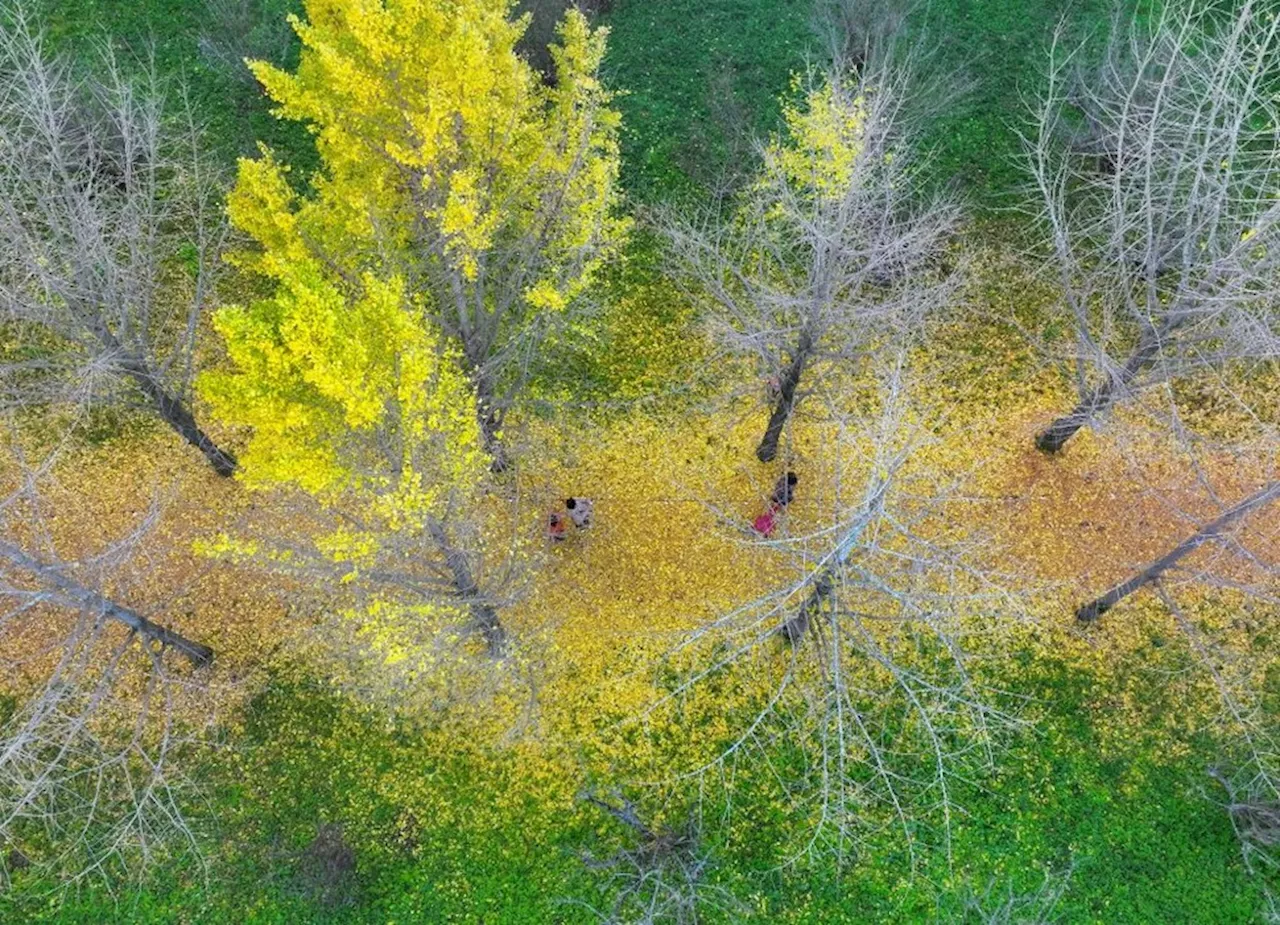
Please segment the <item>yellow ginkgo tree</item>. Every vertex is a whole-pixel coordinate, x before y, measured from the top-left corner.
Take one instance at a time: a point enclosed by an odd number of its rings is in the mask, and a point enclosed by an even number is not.
[[[625,221],[616,215],[619,117],[597,75],[605,47],[605,30],[593,30],[577,10],[569,10],[560,26],[552,80],[544,80],[515,50],[527,20],[512,18],[509,0],[306,0],[306,19],[293,21],[302,42],[300,62],[293,74],[259,61],[250,64],[283,118],[305,121],[314,136],[321,164],[304,196],[291,191],[287,166],[266,150],[259,160],[245,160],[228,206],[233,223],[257,242],[261,252],[245,265],[282,281],[300,259],[314,260],[328,275],[351,282],[366,272],[401,278],[408,309],[433,324],[456,355],[473,389],[481,434],[496,469],[507,463],[501,437],[504,415],[523,387],[541,335],[564,319],[625,231]]]
[[[500,590],[519,556],[508,543],[495,563],[486,560],[486,542],[506,514],[484,502],[488,465],[471,389],[454,353],[426,320],[399,275],[381,279],[368,272],[351,280],[332,277],[320,261],[302,256],[279,265],[276,292],[250,305],[223,308],[214,321],[225,342],[229,363],[201,377],[201,390],[220,417],[253,428],[239,475],[252,491],[273,491],[277,500],[246,538],[230,537],[212,545],[215,552],[252,558],[274,570],[301,577],[309,587],[325,587],[326,604],[344,641],[342,657],[353,657],[361,672],[395,665],[392,675],[371,675],[361,682],[370,687],[390,677],[394,686],[429,680],[433,662],[468,651],[475,639],[494,657],[506,653],[507,632],[499,621]],[[286,251],[298,245],[295,229],[281,231],[279,242]]]

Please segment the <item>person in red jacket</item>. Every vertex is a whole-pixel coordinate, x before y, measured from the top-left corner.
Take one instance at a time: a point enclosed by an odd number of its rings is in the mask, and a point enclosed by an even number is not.
[[[753,528],[756,533],[767,538],[771,536],[777,527],[783,513],[793,498],[798,479],[796,473],[789,471],[780,477],[772,492],[768,509],[753,521]]]
[[[767,511],[756,518],[753,523],[753,528],[756,533],[767,538],[770,537],[776,528],[781,508],[776,504],[771,503]]]

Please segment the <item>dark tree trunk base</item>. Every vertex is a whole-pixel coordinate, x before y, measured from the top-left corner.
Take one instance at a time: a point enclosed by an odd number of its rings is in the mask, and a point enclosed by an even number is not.
[[[1106,411],[1114,405],[1122,391],[1133,383],[1138,375],[1154,361],[1160,350],[1162,339],[1177,325],[1168,322],[1161,328],[1144,330],[1134,352],[1114,378],[1109,378],[1086,395],[1070,413],[1056,420],[1036,438],[1036,446],[1041,451],[1050,454],[1058,453],[1074,435],[1097,415]]]
[[[80,608],[88,612],[99,613],[122,624],[160,650],[174,649],[186,656],[195,667],[203,667],[211,662],[214,656],[214,650],[150,620],[133,610],[118,604],[92,589],[81,584],[58,567],[30,556],[16,546],[0,542],[0,557],[38,577],[64,605]]]
[[[191,411],[183,401],[165,389],[144,362],[134,360],[124,365],[140,389],[152,403],[160,417],[187,442],[202,453],[218,475],[228,477],[234,475],[238,468],[237,460],[231,453],[220,448],[198,425]]]
[[[782,433],[796,404],[796,393],[804,370],[814,346],[813,341],[807,332],[802,332],[795,352],[778,385],[779,394],[772,411],[764,434],[756,451],[757,458],[766,464],[776,458],[778,447]]]
[[[1077,421],[1073,415],[1056,420],[1036,437],[1035,445],[1038,450],[1051,455],[1059,453],[1065,445],[1084,425],[1084,421]]]
[[[490,471],[495,474],[500,474],[508,470],[511,464],[505,447],[497,437],[485,439],[486,449],[490,457]]]
[[[1206,543],[1220,538],[1227,528],[1250,513],[1269,504],[1280,495],[1280,481],[1274,481],[1237,504],[1198,530],[1167,553],[1130,578],[1113,587],[1102,595],[1077,609],[1076,619],[1085,624],[1094,622],[1118,603],[1145,585],[1158,581],[1165,572],[1172,568],[1182,559]]]
[[[497,608],[484,597],[476,582],[466,555],[454,546],[440,521],[433,521],[428,528],[433,539],[444,558],[452,576],[453,589],[459,598],[466,603],[470,612],[470,630],[479,632],[484,638],[489,655],[494,658],[501,658],[506,654],[508,646],[508,634],[501,622]]]
[[[785,407],[780,401],[773,411],[764,436],[755,453],[758,460],[764,464],[773,461],[776,457],[782,431],[789,416],[790,409]]]

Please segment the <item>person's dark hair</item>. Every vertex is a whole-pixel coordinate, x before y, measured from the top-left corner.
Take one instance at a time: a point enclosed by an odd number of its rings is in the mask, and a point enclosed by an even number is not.
[[[576,498],[568,498],[565,502],[566,508],[571,510],[575,509],[576,505]]]
[[[786,480],[788,485],[793,486],[798,483],[798,477],[796,473],[788,471],[786,475]]]

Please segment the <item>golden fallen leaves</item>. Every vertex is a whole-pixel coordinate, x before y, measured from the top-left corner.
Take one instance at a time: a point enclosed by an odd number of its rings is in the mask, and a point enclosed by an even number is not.
[[[606,763],[658,761],[617,726],[652,706],[656,692],[653,665],[689,630],[796,577],[784,540],[824,525],[835,502],[850,503],[850,472],[831,460],[838,429],[815,404],[796,418],[784,459],[764,467],[750,453],[763,426],[763,408],[741,400],[675,413],[639,409],[597,421],[579,413],[523,425],[527,451],[512,482],[523,502],[510,529],[539,535],[545,515],[573,494],[595,501],[595,525],[538,554],[531,585],[502,615],[520,644],[522,670],[536,676],[536,708],[515,698],[492,712],[508,724],[523,716],[522,748],[586,748]],[[1152,718],[1125,674],[1137,658],[1149,656],[1153,638],[1173,639],[1179,630],[1148,593],[1141,595],[1085,637],[1074,630],[1073,606],[1172,546],[1214,510],[1208,489],[1229,504],[1269,477],[1269,460],[1202,452],[1192,467],[1182,449],[1169,441],[1134,438],[1123,416],[1102,435],[1085,430],[1056,458],[1034,450],[1034,432],[1072,401],[1052,374],[1039,372],[998,391],[999,375],[979,377],[967,388],[954,374],[975,364],[1013,362],[1002,340],[989,358],[957,349],[972,332],[957,324],[917,388],[948,411],[914,465],[964,480],[973,522],[962,526],[994,539],[992,567],[1023,580],[1047,650],[1098,676],[1106,691],[1094,706],[1120,730]],[[276,577],[192,551],[198,541],[233,531],[264,499],[210,473],[188,448],[158,429],[141,438],[77,452],[61,464],[50,501],[52,534],[64,558],[84,557],[131,528],[159,495],[163,513],[110,591],[145,614],[215,648],[217,676],[238,681],[271,664],[311,623],[294,615]],[[801,474],[779,546],[764,542],[748,528],[786,467]],[[1255,634],[1222,607],[1191,601],[1197,615],[1241,651]],[[46,642],[48,625],[34,618],[0,638],[6,659]],[[1178,735],[1203,721],[1209,700],[1200,681],[1182,684],[1194,711],[1169,711]],[[1274,518],[1260,518],[1248,526],[1250,546],[1275,562]],[[726,734],[709,703],[697,707],[708,738]]]

